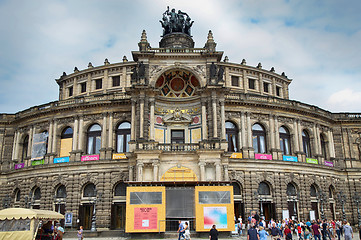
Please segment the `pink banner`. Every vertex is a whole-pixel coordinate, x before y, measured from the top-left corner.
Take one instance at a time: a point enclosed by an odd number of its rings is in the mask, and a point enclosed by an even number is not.
[[[272,155],[268,154],[255,154],[255,159],[270,160],[272,160]]]
[[[157,224],[158,220],[157,213],[157,208],[153,207],[145,207],[143,208],[134,208],[134,229],[140,230],[143,229],[143,230],[150,229],[157,229]]]
[[[81,157],[81,161],[92,161],[99,160],[99,155],[86,155]]]
[[[328,161],[324,161],[324,165],[327,166],[333,167],[334,166],[333,162]]]
[[[26,163],[18,163],[20,164],[16,164],[14,167],[15,170],[18,169],[24,168],[25,164]]]

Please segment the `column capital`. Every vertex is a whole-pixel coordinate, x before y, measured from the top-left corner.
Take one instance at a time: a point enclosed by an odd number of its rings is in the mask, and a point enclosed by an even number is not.
[[[201,167],[203,167],[207,164],[203,161],[201,162],[200,162],[197,164]]]

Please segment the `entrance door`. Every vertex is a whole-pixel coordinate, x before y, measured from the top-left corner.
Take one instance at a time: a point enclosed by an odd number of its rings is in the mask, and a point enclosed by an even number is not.
[[[293,201],[288,201],[288,205],[289,215],[291,219],[293,219],[292,217],[297,220],[298,217],[296,216],[298,215],[297,212],[297,202]]]
[[[265,218],[266,223],[267,223],[272,219],[270,218],[276,219],[275,216],[276,218],[275,209],[275,204],[274,204],[270,202],[263,202],[259,203],[262,204],[263,210],[263,214]]]
[[[331,218],[334,220],[336,219],[335,216],[334,207],[334,203],[330,203]]]
[[[92,219],[93,209],[93,204],[84,204],[79,206],[79,224],[81,227],[82,225],[85,230],[90,230],[91,228]]]
[[[244,205],[243,203],[239,201],[235,201],[234,204],[234,211],[236,219],[237,221],[239,217],[241,217],[243,221],[243,223],[245,222],[244,209]]]
[[[114,229],[125,229],[126,213],[126,204],[124,203],[114,203],[116,204],[112,204],[111,215],[111,228]]]
[[[318,219],[319,219],[318,204],[317,202],[311,202],[311,210],[315,211],[315,218]]]

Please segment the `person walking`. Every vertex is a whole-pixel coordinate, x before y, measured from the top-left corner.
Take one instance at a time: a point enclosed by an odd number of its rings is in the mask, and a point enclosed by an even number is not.
[[[254,227],[257,226],[253,223],[252,222],[250,229],[248,231],[247,236],[247,240],[259,240],[260,238],[260,236],[259,236],[256,228]]]
[[[338,237],[338,240],[341,240],[341,233],[342,225],[341,221],[337,220],[339,221],[336,221],[336,233]]]
[[[213,225],[210,231],[209,235],[209,239],[212,240],[218,240],[218,230],[216,229],[216,225]]]
[[[259,230],[258,235],[259,233],[259,239],[262,240],[267,240],[267,236],[269,236],[268,232],[264,230],[265,229],[261,226],[260,225]]]
[[[317,222],[313,221],[312,226],[311,224],[312,234],[315,240],[321,240],[320,231],[319,224],[318,226]]]
[[[346,223],[343,227],[344,234],[345,240],[352,240],[353,236],[353,232],[352,228],[349,223]]]
[[[180,219],[179,222],[179,227],[177,231],[179,233],[178,240],[181,240],[182,237],[184,240],[184,226],[182,222],[181,221]]]
[[[184,236],[185,240],[191,240],[190,236],[190,232],[188,222],[185,222],[184,229]]]
[[[276,227],[276,223],[274,222],[273,221],[272,226],[270,230],[271,234],[271,239],[273,240],[277,240],[279,238],[280,234],[280,229]]]
[[[292,240],[292,233],[288,225],[285,225],[284,236],[285,236],[285,240]]]
[[[80,226],[78,232],[77,230],[77,234],[78,240],[83,240],[83,226]]]

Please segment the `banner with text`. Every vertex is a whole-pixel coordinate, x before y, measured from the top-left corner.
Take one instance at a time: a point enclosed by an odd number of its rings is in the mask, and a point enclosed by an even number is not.
[[[86,155],[81,157],[81,161],[94,161],[99,160],[99,155]]]
[[[44,159],[40,159],[38,160],[33,160],[31,163],[32,166],[43,165],[44,163]]]
[[[334,167],[334,163],[329,161],[324,161],[324,164],[325,166]]]
[[[62,163],[69,162],[69,157],[61,157],[57,158],[54,158],[53,163]]]
[[[318,160],[317,159],[307,158],[306,157],[306,162],[312,164],[318,164]]]
[[[268,154],[255,154],[255,159],[268,160],[272,160],[272,155]]]
[[[18,169],[24,168],[25,164],[26,163],[18,163],[20,164],[15,164],[14,168],[15,170]]]
[[[291,156],[283,155],[283,161],[298,162],[298,158],[294,156]]]

